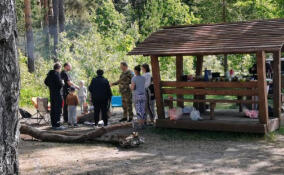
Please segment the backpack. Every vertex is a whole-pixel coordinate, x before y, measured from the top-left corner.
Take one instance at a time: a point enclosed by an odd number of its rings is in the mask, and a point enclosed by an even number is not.
[[[49,87],[51,82],[49,74],[48,74],[44,81],[45,85]]]
[[[154,88],[154,84],[152,83],[148,88],[150,92],[150,94],[151,100],[155,100],[155,95]]]
[[[32,116],[29,112],[21,108],[19,108],[19,111],[23,119],[24,118],[31,118]]]

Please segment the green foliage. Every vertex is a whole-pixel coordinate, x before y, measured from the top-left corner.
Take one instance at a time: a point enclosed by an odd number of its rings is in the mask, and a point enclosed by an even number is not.
[[[246,54],[247,55],[229,55],[228,58],[228,68],[229,70],[232,69],[234,70],[236,75],[246,75],[250,72],[248,72],[249,68],[251,68],[255,62],[255,60],[256,60],[254,56]]]
[[[199,18],[201,23],[217,23],[224,22],[224,17],[227,22],[241,21],[250,20],[268,19],[272,18],[279,17],[280,7],[283,0],[278,0],[279,4],[275,4],[275,0],[225,0],[225,17],[223,11],[223,0],[195,0],[192,4],[192,13]]]
[[[80,80],[84,80],[88,83],[95,75],[96,69],[103,69],[107,78],[112,82],[118,79],[120,73],[119,64],[122,60],[128,62],[131,69],[138,64],[149,63],[149,57],[137,56],[128,56],[127,53],[138,43],[142,41],[162,26],[178,25],[202,23],[216,23],[224,21],[223,10],[223,0],[150,0],[128,1],[122,0],[118,1],[106,0],[66,0],[65,5],[66,17],[65,32],[60,34],[58,53],[59,60],[63,63],[69,61],[73,66],[72,77],[76,84]],[[20,60],[22,84],[20,105],[25,105],[30,104],[30,98],[34,96],[48,96],[48,90],[43,84],[43,80],[47,74],[48,70],[52,68],[53,62],[48,58],[44,40],[45,37],[42,31],[42,27],[44,10],[40,6],[37,1],[32,1],[32,14],[35,49],[36,67],[37,67],[35,74],[31,74],[27,72],[26,58],[20,53]],[[260,19],[284,17],[284,0],[226,0],[225,17],[228,22]],[[237,74],[246,74],[249,67],[254,63],[255,59],[254,55],[228,55],[228,65],[229,69],[234,69]],[[25,36],[24,4],[24,0],[16,0],[17,22],[19,37],[19,47],[24,54],[25,49]],[[163,80],[175,80],[175,59],[172,57],[165,57],[160,61],[161,69],[161,75]],[[204,63],[204,67],[213,71],[223,71],[222,61],[224,56],[207,56]],[[184,74],[194,74],[196,58],[188,56],[184,58]],[[115,95],[119,94],[116,86],[113,90]],[[50,47],[53,47],[53,40],[50,38]]]
[[[118,33],[124,31],[124,28],[126,23],[124,18],[126,18],[124,16],[117,11],[116,10],[111,0],[97,0],[98,5],[95,11],[95,15],[90,16],[94,19],[94,21],[98,26],[97,32],[98,31],[99,32],[106,37],[112,37],[116,35]]]
[[[279,127],[281,128],[277,131],[276,132],[277,134],[284,135],[284,127]]]
[[[19,52],[20,67],[21,73],[21,80],[20,101],[20,106],[28,106],[32,105],[31,100],[32,97],[49,97],[49,93],[48,89],[44,84],[44,80],[48,71],[51,67],[50,65],[52,65],[50,61],[47,61],[42,59],[38,59],[35,64],[36,68],[36,71],[32,74],[28,72],[27,65],[27,57],[23,56],[21,52]]]
[[[197,23],[198,19],[194,17],[193,13],[189,13],[189,7],[185,4],[183,3],[179,0],[148,0],[150,1],[146,1],[146,3],[143,9],[143,13],[139,15],[140,34],[142,35],[142,36],[140,41],[145,39],[150,34],[155,31],[161,26],[177,25],[186,24]]]

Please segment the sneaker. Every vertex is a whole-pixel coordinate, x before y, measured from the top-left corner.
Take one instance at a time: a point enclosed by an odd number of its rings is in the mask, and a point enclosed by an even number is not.
[[[154,122],[150,121],[152,122],[148,122],[147,125],[148,126],[154,126]]]
[[[65,130],[67,128],[63,126],[58,126],[60,127],[53,127],[54,130]]]
[[[128,121],[128,122],[132,122],[133,119],[131,117]]]
[[[123,118],[118,121],[121,122],[127,121],[127,118]]]

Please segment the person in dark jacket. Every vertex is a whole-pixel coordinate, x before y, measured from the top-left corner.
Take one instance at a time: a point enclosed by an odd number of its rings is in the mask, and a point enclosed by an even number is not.
[[[49,71],[46,78],[44,82],[49,88],[50,93],[51,109],[50,115],[51,119],[51,124],[53,128],[53,129],[60,130],[65,128],[62,126],[60,126],[60,118],[62,111],[62,97],[61,90],[63,86],[63,83],[60,74],[61,68],[61,64],[59,63],[55,63],[52,70]]]
[[[102,114],[102,118],[104,122],[104,125],[107,126],[108,124],[108,116],[107,114],[109,106],[109,103],[111,99],[112,95],[111,89],[109,83],[109,81],[105,78],[103,76],[103,70],[97,70],[97,77],[93,78],[91,83],[89,87],[89,91],[90,91],[92,99],[92,102],[94,106],[94,113],[95,125],[97,126],[99,121],[99,117],[100,111]]]
[[[63,92],[64,105],[63,108],[63,118],[65,123],[69,122],[68,121],[68,105],[66,105],[66,99],[69,93],[69,91],[71,87],[76,87],[74,88],[79,89],[79,86],[76,85],[71,79],[72,79],[69,73],[72,69],[72,65],[69,63],[65,63],[63,66],[63,71],[59,74],[61,75],[61,79],[64,81]]]

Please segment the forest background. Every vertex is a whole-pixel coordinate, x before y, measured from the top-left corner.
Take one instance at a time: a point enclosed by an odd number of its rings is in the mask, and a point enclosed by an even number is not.
[[[27,106],[31,105],[31,97],[48,97],[48,90],[43,81],[55,61],[66,62],[70,62],[73,67],[71,74],[74,81],[77,83],[81,80],[85,81],[87,85],[94,76],[97,69],[104,69],[106,78],[111,82],[118,79],[120,73],[119,64],[122,60],[128,62],[131,69],[136,65],[150,62],[150,57],[134,56],[128,56],[127,53],[151,34],[163,26],[208,23],[215,23],[282,18],[284,17],[284,0],[16,0],[19,57],[21,73],[21,89],[20,106]],[[244,75],[248,73],[248,68],[254,64],[255,60],[255,55],[228,55],[228,69],[234,69],[237,75]],[[175,59],[172,57],[166,57],[161,60],[162,79],[174,80],[175,76]],[[207,69],[224,73],[224,55],[208,56],[204,59],[204,64]],[[184,74],[194,74],[196,57],[189,57],[184,58]],[[118,96],[118,90],[115,86],[113,93]],[[28,3],[30,6],[30,10],[26,8]]]

